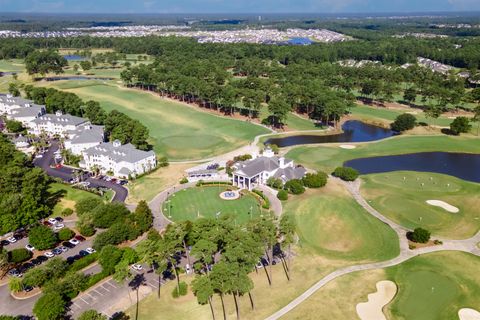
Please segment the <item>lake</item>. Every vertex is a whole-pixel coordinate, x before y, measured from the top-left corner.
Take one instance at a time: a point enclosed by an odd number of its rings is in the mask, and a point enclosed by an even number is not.
[[[271,138],[266,141],[265,144],[274,144],[280,147],[286,147],[305,144],[332,143],[357,142],[364,142],[380,140],[390,137],[396,134],[394,131],[355,120],[351,120],[345,122],[342,126],[343,133],[328,135],[299,135],[277,138]]]
[[[81,61],[86,60],[86,58],[78,55],[64,55],[63,57],[68,61]]]
[[[378,173],[396,171],[408,171],[431,172],[450,175],[465,180],[480,183],[480,154],[455,153],[441,152],[423,152],[418,153],[399,155],[382,156],[366,158],[362,158],[346,161],[343,166],[353,167],[362,174]]]

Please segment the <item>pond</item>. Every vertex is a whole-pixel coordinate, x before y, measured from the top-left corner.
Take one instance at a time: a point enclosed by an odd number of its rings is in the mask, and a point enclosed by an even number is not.
[[[78,55],[64,55],[63,57],[68,61],[81,61],[86,60],[86,58]]]
[[[332,143],[355,142],[364,142],[384,139],[392,136],[396,134],[394,131],[355,120],[345,121],[342,127],[343,132],[339,134],[325,135],[299,135],[277,138],[271,138],[266,141],[265,144],[274,144],[280,147],[286,147],[304,144]]]
[[[362,174],[378,173],[396,171],[408,171],[431,172],[450,175],[465,180],[480,183],[480,154],[455,153],[441,152],[424,152],[418,153],[400,155],[382,156],[366,158],[362,158],[346,161],[343,166],[353,167]]]
[[[113,78],[104,78],[96,77],[78,76],[62,76],[60,77],[48,77],[43,79],[46,81],[54,81],[73,80],[100,80],[102,81],[113,80]]]

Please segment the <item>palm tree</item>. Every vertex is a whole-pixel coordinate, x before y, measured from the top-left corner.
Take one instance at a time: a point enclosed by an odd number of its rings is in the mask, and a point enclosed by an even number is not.
[[[197,276],[192,282],[192,290],[194,294],[197,298],[198,303],[202,305],[208,303],[211,311],[213,320],[215,320],[215,315],[212,303],[212,297],[214,293],[214,289],[213,288],[212,283],[207,274],[202,276]]]

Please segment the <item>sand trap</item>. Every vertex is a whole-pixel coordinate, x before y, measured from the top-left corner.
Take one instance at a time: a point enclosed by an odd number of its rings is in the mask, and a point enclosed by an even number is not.
[[[447,203],[443,201],[437,200],[427,200],[426,203],[430,205],[440,207],[449,212],[454,213],[458,213],[459,211],[459,209],[458,208]]]
[[[477,311],[477,310],[469,308],[463,308],[459,310],[458,315],[460,320],[480,320],[480,312]]]
[[[345,149],[354,149],[357,147],[354,145],[341,145],[338,147]]]
[[[387,320],[383,313],[382,308],[391,301],[394,297],[397,291],[397,287],[395,283],[391,281],[386,280],[384,281],[379,281],[376,285],[377,291],[368,295],[368,302],[365,302],[357,304],[356,309],[357,313],[361,320]]]

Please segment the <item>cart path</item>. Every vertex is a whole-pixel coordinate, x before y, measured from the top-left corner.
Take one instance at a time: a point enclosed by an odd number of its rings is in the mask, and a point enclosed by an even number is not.
[[[280,318],[285,315],[306,300],[325,285],[339,277],[353,272],[384,268],[397,265],[419,255],[441,251],[459,251],[471,253],[480,257],[480,248],[476,247],[480,240],[480,232],[468,239],[460,240],[453,240],[441,239],[444,244],[412,250],[408,249],[408,242],[405,235],[408,230],[387,218],[370,206],[360,193],[360,179],[354,182],[342,182],[345,186],[357,203],[375,217],[388,225],[397,233],[400,243],[400,254],[396,257],[390,260],[366,264],[356,265],[341,268],[334,271],[321,279],[295,299],[285,306],[273,314],[266,318],[266,320],[275,320]]]

